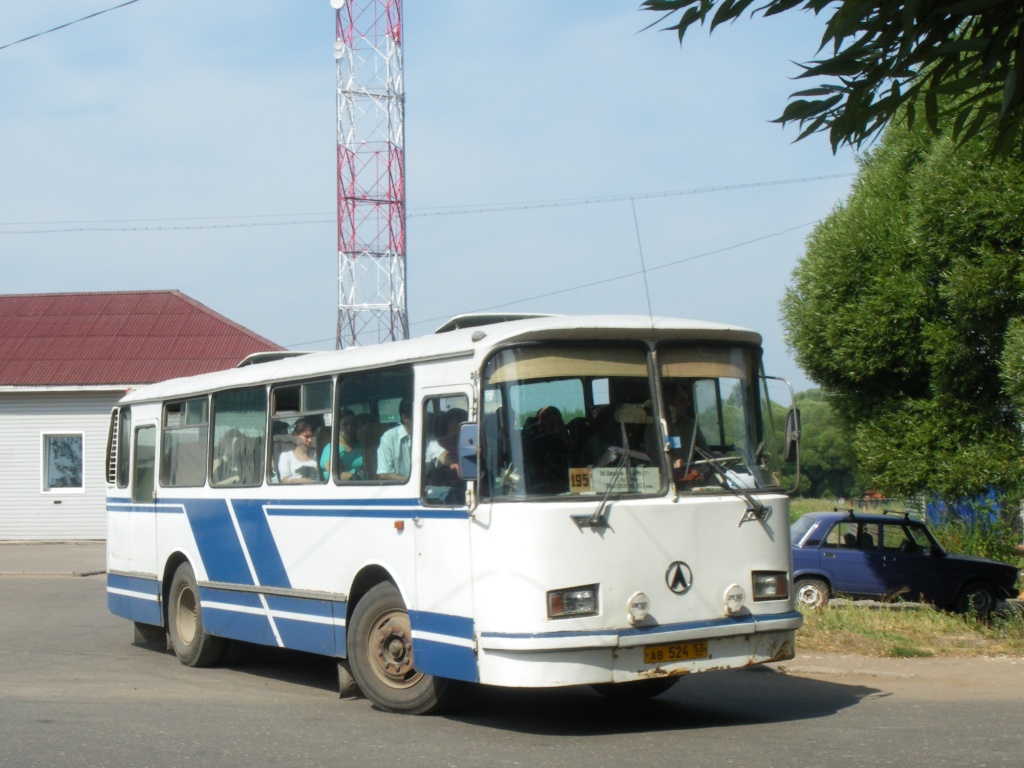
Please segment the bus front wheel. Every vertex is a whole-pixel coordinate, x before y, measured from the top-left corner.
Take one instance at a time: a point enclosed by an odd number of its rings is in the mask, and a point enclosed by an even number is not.
[[[419,672],[414,665],[414,654],[410,619],[398,589],[391,582],[382,582],[369,590],[358,603],[352,613],[348,643],[348,659],[353,677],[361,690],[378,708],[391,712],[410,714],[425,714],[438,710],[449,688],[449,681]]]
[[[177,568],[172,579],[168,599],[168,629],[173,649],[179,661],[189,666],[200,667],[216,664],[223,656],[226,646],[225,639],[205,634],[198,588],[193,569],[189,562],[184,562]]]

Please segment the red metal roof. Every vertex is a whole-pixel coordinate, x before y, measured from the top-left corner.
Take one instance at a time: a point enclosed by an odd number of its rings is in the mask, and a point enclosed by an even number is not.
[[[284,349],[280,346],[231,321],[177,290],[128,292],[0,295],[0,386],[59,386],[132,385],[231,368],[251,353]]]

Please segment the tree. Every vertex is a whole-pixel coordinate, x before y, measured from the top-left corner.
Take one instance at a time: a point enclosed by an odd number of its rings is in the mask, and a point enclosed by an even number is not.
[[[886,131],[878,147],[863,159],[850,197],[814,230],[781,307],[788,342],[806,373],[830,392],[831,402],[854,429],[860,477],[891,495],[931,491],[949,498],[972,497],[993,486],[1018,499],[1023,487],[1021,424],[1024,419],[1024,207],[1024,165],[1019,154],[995,160],[986,151],[992,136],[982,134],[958,147],[948,134],[936,136],[919,126],[911,132],[896,123]]]
[[[797,122],[802,130],[799,138],[828,129],[833,151],[843,144],[860,147],[900,113],[912,128],[920,112],[934,134],[942,118],[949,117],[953,139],[965,141],[985,132],[990,138],[990,150],[1004,156],[1024,141],[1024,4],[1017,0],[760,0],[750,13],[772,16],[795,8],[820,14],[832,11],[818,50],[832,53],[803,65],[799,79],[826,79],[814,87],[794,93],[777,123]],[[645,0],[640,7],[662,13],[681,39],[692,25],[709,23],[711,31],[724,22],[733,21],[753,6],[756,0]]]
[[[853,497],[861,494],[863,490],[855,475],[856,458],[852,431],[844,424],[831,407],[826,395],[819,388],[797,393],[796,404],[801,413],[801,433],[800,456],[801,481],[798,493],[802,496],[816,498]]]

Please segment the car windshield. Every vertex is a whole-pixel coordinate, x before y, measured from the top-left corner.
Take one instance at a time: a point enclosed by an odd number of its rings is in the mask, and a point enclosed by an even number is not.
[[[791,525],[791,544],[795,546],[799,545],[808,532],[813,528],[817,520],[811,517],[803,516]]]
[[[499,350],[484,367],[484,408],[481,493],[486,497],[537,497],[559,495],[590,499],[610,495],[658,493],[664,486],[659,436],[653,413],[653,396],[645,346],[635,345],[542,344]]]

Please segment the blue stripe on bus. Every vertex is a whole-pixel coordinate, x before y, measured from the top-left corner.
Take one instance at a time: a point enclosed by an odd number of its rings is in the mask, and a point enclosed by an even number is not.
[[[445,635],[466,640],[472,640],[474,636],[474,626],[472,618],[459,616],[421,611],[409,611],[410,620],[414,630],[419,631]]]
[[[249,585],[255,584],[225,499],[191,499],[184,503],[185,514],[191,527],[208,580]]]
[[[332,656],[344,653],[344,622],[346,602],[324,599],[274,595],[261,595],[256,593],[202,586],[200,590],[205,625],[208,632],[227,637],[276,646],[280,637],[280,647]],[[342,625],[338,628],[338,615]],[[343,640],[339,648],[338,637]]]
[[[299,517],[313,517],[409,519],[415,516],[428,519],[468,519],[469,515],[467,508],[439,507],[423,507],[416,498],[400,499],[357,499],[351,500],[325,499],[265,499],[231,499],[234,506],[251,505],[265,515]],[[112,513],[144,513],[181,514],[189,506],[199,503],[209,503],[217,500],[206,498],[174,499],[161,499],[156,503],[142,504],[134,503],[129,499],[112,499],[107,500],[107,512]]]
[[[291,586],[280,552],[273,535],[261,501],[243,500],[234,500],[232,503],[236,518],[260,586],[287,588]]]
[[[291,583],[278,546],[269,525],[269,516],[297,516],[402,519],[417,516],[434,519],[466,519],[469,511],[454,509],[429,509],[421,507],[416,499],[364,499],[357,502],[339,504],[337,500],[290,501],[258,499],[231,499],[235,518],[233,522],[227,499],[195,498],[191,499],[161,499],[158,505],[136,505],[112,499],[108,502],[108,512],[142,512],[185,513],[209,581],[289,589]]]
[[[222,637],[242,640],[253,643],[276,647],[278,644],[266,614],[247,613],[223,607],[203,604],[203,615],[204,628],[206,632]]]
[[[266,599],[271,610],[276,614],[275,619],[284,647],[332,656],[337,654],[337,634],[335,630],[335,617],[340,615],[342,626],[342,638],[344,634],[344,620],[346,613],[347,603],[333,600],[268,595]],[[292,614],[286,616],[279,614]]]
[[[452,645],[426,638],[416,637],[414,641],[414,665],[418,671],[441,677],[470,682],[479,682],[479,674],[475,651],[471,648]]]
[[[471,682],[479,682],[479,677],[476,656],[472,643],[474,636],[474,624],[472,619],[467,617],[421,611],[410,611],[410,620],[414,633],[414,664],[419,671],[437,676]],[[443,641],[443,635],[464,642],[450,643]],[[428,633],[436,637],[422,637],[423,633]]]
[[[670,632],[699,629],[713,630],[717,628],[745,625],[754,625],[761,622],[785,620],[800,616],[799,611],[780,614],[750,615],[732,618],[721,618],[703,621],[685,622],[619,630],[577,631],[562,631],[538,633],[515,633],[481,632],[481,638],[534,639],[588,638],[607,637],[633,637]]]
[[[114,614],[137,622],[159,626],[164,625],[160,600],[160,585],[156,578],[145,578],[124,576],[117,574],[107,574],[107,601],[109,610]]]

